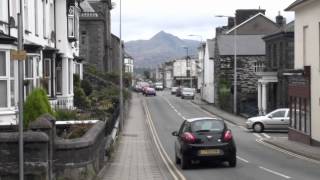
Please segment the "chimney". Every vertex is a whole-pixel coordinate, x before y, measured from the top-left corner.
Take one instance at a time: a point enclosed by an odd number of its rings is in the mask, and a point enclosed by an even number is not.
[[[234,18],[233,17],[229,17],[228,20],[228,29],[230,29],[234,27],[235,25]]]
[[[276,24],[277,24],[281,27],[283,27],[286,23],[286,19],[280,14],[280,10],[279,12],[279,14],[280,15],[276,16]]]

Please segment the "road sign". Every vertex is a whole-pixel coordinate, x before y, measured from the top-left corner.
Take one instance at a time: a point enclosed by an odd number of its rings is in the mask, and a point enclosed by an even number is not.
[[[27,54],[26,51],[22,50],[17,50],[19,51],[15,50],[11,50],[10,54],[11,58],[11,60],[25,60],[27,58]]]

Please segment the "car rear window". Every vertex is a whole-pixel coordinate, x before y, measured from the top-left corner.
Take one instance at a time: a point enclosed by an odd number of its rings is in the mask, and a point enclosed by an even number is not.
[[[191,127],[192,132],[207,131],[215,131],[219,132],[223,131],[224,127],[224,123],[222,121],[218,120],[215,120],[210,119],[206,120],[200,120],[192,122]]]

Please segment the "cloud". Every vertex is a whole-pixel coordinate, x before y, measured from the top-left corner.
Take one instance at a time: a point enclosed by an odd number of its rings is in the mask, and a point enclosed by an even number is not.
[[[172,33],[186,39],[188,34],[197,34],[201,35],[205,38],[214,38],[214,28],[226,24],[226,18],[215,18],[215,15],[233,15],[236,9],[256,9],[260,7],[267,10],[266,15],[273,20],[280,10],[284,16],[291,20],[294,18],[293,13],[283,12],[284,9],[291,4],[294,0],[243,0],[242,1],[236,0],[166,0],[122,0],[123,28],[123,36],[124,40],[149,39],[156,33],[162,30]],[[113,0],[117,4],[112,11],[112,32],[117,35],[119,34],[119,0]],[[275,8],[274,4],[278,4]]]

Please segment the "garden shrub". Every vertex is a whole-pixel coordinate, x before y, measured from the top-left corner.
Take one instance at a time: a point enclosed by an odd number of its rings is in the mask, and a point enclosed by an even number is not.
[[[55,116],[57,120],[63,120],[61,121],[70,120],[77,120],[77,111],[73,110],[63,109],[57,109],[55,112]]]
[[[88,96],[92,93],[93,89],[91,83],[87,80],[82,80],[81,83],[81,87],[84,91],[86,95],[87,96]]]
[[[28,127],[30,122],[34,121],[39,117],[42,115],[47,113],[53,115],[53,111],[52,110],[47,96],[44,90],[42,89],[34,89],[29,95],[26,100],[24,104],[24,113],[23,111],[24,119],[24,127],[26,128]]]

